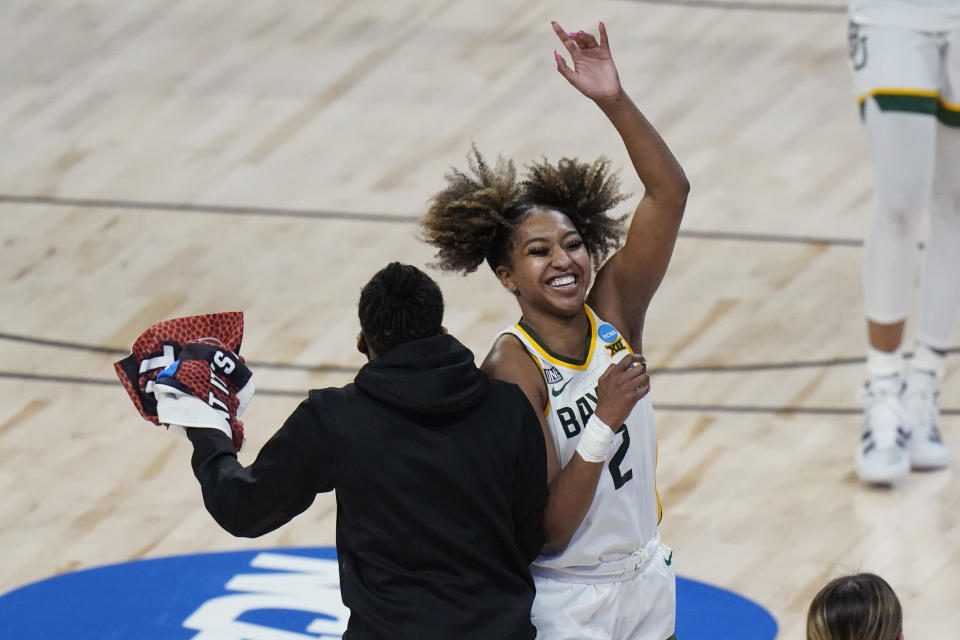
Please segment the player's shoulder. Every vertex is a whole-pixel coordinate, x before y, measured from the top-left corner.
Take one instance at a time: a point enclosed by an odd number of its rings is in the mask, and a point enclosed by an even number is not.
[[[510,366],[512,361],[525,354],[525,348],[517,336],[509,332],[505,332],[497,336],[493,342],[488,353],[481,365],[481,369],[488,372],[504,366]]]
[[[537,381],[541,378],[539,368],[532,358],[529,352],[516,335],[506,333],[499,336],[494,342],[480,367],[490,378],[521,384]]]
[[[546,391],[542,374],[539,366],[518,338],[512,334],[506,333],[498,337],[495,341],[480,367],[492,380],[504,382],[519,386],[529,402],[535,407],[542,407],[546,405]]]

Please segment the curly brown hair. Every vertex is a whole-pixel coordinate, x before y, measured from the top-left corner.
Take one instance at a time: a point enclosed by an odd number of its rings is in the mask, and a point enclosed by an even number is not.
[[[606,213],[628,197],[619,191],[621,181],[610,169],[610,161],[602,157],[589,164],[563,157],[556,165],[544,158],[528,166],[526,176],[520,182],[513,162],[499,158],[494,167],[487,163],[474,145],[468,154],[468,172],[454,168],[445,177],[446,187],[434,195],[427,212],[420,221],[421,239],[438,249],[434,266],[446,271],[472,273],[485,259],[494,271],[499,265],[508,265],[514,230],[534,211],[546,209],[559,211],[568,217],[580,235],[588,253],[597,268],[618,247],[623,234],[623,223],[627,216],[611,217]]]

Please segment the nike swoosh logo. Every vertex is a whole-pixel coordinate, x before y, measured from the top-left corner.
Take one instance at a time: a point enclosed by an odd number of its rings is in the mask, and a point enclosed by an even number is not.
[[[553,396],[553,397],[557,397],[562,393],[565,388],[572,380],[573,379],[569,380],[562,386],[558,389],[551,388],[551,392]]]

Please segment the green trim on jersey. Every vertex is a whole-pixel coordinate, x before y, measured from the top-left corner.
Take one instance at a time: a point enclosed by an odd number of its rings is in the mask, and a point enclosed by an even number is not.
[[[960,127],[960,108],[946,103],[940,98],[934,95],[921,95],[905,93],[887,93],[880,91],[871,95],[875,100],[880,110],[885,111],[931,115],[944,125],[951,127]],[[861,119],[865,119],[865,109],[866,99],[861,99],[860,104]]]
[[[913,113],[933,115],[937,115],[939,100],[935,97],[931,96],[900,94],[890,94],[878,93],[873,96],[876,101],[879,108],[883,111],[892,111],[908,113]]]
[[[960,108],[953,105],[948,105],[941,101],[938,104],[937,119],[946,126],[953,127],[960,127]]]
[[[585,357],[580,360],[572,360],[556,353],[549,349],[546,344],[529,326],[522,317],[517,324],[522,330],[528,334],[532,341],[550,356],[562,363],[578,367],[583,367],[587,362],[589,358],[592,354],[590,348],[593,337],[594,327],[594,323],[590,321],[590,326],[586,335],[584,346],[584,351]]]

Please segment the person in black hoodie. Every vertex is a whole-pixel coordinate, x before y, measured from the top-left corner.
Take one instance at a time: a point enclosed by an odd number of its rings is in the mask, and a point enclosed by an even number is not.
[[[390,639],[528,639],[537,636],[529,617],[535,589],[528,565],[544,544],[542,513],[547,494],[545,444],[537,416],[518,386],[490,379],[474,365],[474,354],[442,328],[443,300],[438,284],[415,267],[394,262],[378,272],[360,292],[358,349],[370,359],[349,386],[312,390],[247,468],[238,463],[231,438],[214,429],[188,428],[187,434],[194,446],[192,465],[209,512],[222,527],[235,536],[256,537],[275,529],[310,507],[317,493],[336,490],[337,508],[336,540],[343,603],[351,610],[345,640]]]

